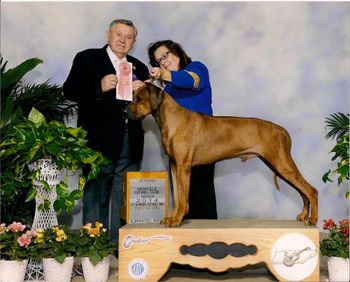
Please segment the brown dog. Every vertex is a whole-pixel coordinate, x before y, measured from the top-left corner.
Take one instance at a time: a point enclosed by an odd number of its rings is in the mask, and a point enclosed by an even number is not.
[[[166,218],[162,221],[167,227],[179,226],[184,216],[188,211],[188,201],[190,181],[191,167],[211,163],[229,158],[239,157],[244,161],[250,158],[258,157],[274,171],[276,184],[276,175],[283,179],[299,192],[303,200],[303,209],[296,219],[300,221],[304,221],[305,225],[316,225],[318,218],[318,192],[303,177],[296,166],[290,154],[291,140],[287,131],[282,127],[267,121],[255,118],[229,117],[214,117],[190,111],[180,106],[167,94],[159,88],[153,85],[146,85],[138,90],[134,96],[134,100],[127,108],[128,118],[133,119],[142,119],[149,114],[153,115],[160,129],[162,142],[165,152],[169,156],[173,183],[173,189],[174,203],[170,218]],[[308,214],[311,203],[311,215]]]

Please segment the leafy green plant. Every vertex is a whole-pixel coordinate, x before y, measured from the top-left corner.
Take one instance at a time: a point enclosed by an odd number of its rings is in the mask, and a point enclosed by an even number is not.
[[[100,166],[109,162],[100,152],[92,150],[88,147],[86,138],[87,132],[81,128],[71,128],[57,121],[53,121],[47,122],[45,118],[40,112],[33,108],[28,117],[29,118],[18,119],[12,122],[12,126],[3,127],[2,138],[0,145],[0,155],[2,164],[1,183],[1,189],[2,201],[10,200],[20,189],[26,189],[26,201],[33,200],[38,193],[33,184],[35,179],[38,178],[40,171],[36,170],[30,171],[28,165],[40,159],[50,159],[57,165],[58,169],[66,169],[74,172],[82,168],[86,169],[88,173],[87,180],[81,173],[79,176],[79,188],[70,192],[68,185],[63,181],[56,186],[57,194],[57,199],[54,203],[54,207],[57,212],[64,210],[70,211],[74,206],[75,201],[82,196],[84,187],[86,182],[96,177],[99,172]],[[46,181],[42,180],[45,190],[50,191],[50,187]],[[46,209],[49,205],[48,201],[38,208]]]
[[[80,228],[80,234],[79,239],[76,246],[77,256],[82,257],[88,257],[92,264],[95,265],[101,261],[107,256],[115,253],[117,248],[116,244],[111,241],[108,235],[107,229],[103,228],[102,223],[96,222],[95,227],[90,223],[85,225]]]
[[[7,260],[16,260],[20,261],[29,258],[30,254],[30,248],[34,243],[33,241],[36,236],[36,232],[34,231],[28,230],[26,226],[19,222],[14,222],[7,225],[3,222],[0,226],[0,259]]]
[[[65,117],[68,116],[73,115],[76,109],[74,104],[64,98],[62,87],[61,87],[56,84],[52,84],[48,81],[38,84],[32,83],[24,84],[21,80],[25,74],[32,70],[38,65],[44,62],[38,58],[31,58],[26,60],[17,66],[6,71],[7,62],[1,57],[0,59],[1,81],[1,119],[0,128],[10,124],[16,119],[28,115],[32,107],[34,107],[44,114],[48,120],[56,120],[63,122]]]
[[[330,170],[323,175],[322,179],[325,183],[328,181],[332,182],[331,176],[338,175],[337,181],[339,186],[345,179],[349,180],[349,143],[350,139],[349,134],[349,114],[339,113],[335,113],[326,118],[326,126],[329,130],[326,135],[326,138],[336,139],[336,145],[332,148],[331,153],[334,153],[334,156],[330,159],[333,161],[337,161],[337,168],[333,170]],[[347,199],[350,196],[347,190],[346,195]]]
[[[7,63],[1,55],[0,60],[0,69],[1,73],[0,77],[1,91],[1,117],[0,124],[1,140],[7,139],[5,135],[17,120],[22,120],[24,116],[28,115],[34,105],[40,112],[44,114],[47,120],[52,120],[63,121],[65,117],[69,116],[75,113],[76,108],[72,103],[64,98],[61,87],[55,84],[50,84],[49,81],[39,84],[26,84],[21,81],[24,76],[44,61],[38,58],[31,58],[24,61],[15,67],[8,70],[6,70]],[[28,195],[28,189],[32,187],[32,182],[19,178],[16,185],[22,189],[12,189],[11,194],[7,189],[3,189],[4,182],[1,183],[0,196],[1,194],[1,211],[2,219],[6,222],[19,221],[27,223],[32,222],[35,206],[34,201],[24,202]],[[19,168],[13,165],[10,161],[5,162],[1,157],[1,173],[13,170],[13,175],[16,175]]]
[[[60,225],[49,228],[45,230],[41,229],[36,230],[36,237],[34,241],[34,245],[30,246],[31,257],[35,260],[40,260],[44,258],[53,258],[62,263],[66,258],[71,256],[75,256],[76,252],[75,250],[75,246],[77,239],[76,234],[69,230],[68,230],[66,226]]]
[[[35,211],[35,201],[30,201],[26,202],[25,200],[28,195],[28,188],[25,188],[16,190],[10,195],[5,194],[2,188],[2,183],[0,192],[1,198],[0,205],[1,203],[1,217],[2,221],[7,222],[19,221],[29,225],[33,222]],[[1,172],[3,174],[3,168]]]
[[[6,69],[7,61],[5,63],[2,57],[0,58],[1,72],[0,80],[1,82],[1,119],[0,128],[1,128],[9,124],[15,119],[22,116],[22,111],[20,108],[16,108],[13,101],[12,94],[13,91],[16,91],[16,85],[25,74],[29,71],[36,67],[42,61],[36,58],[30,59],[14,68],[6,72],[5,69]]]
[[[338,226],[332,219],[327,219],[329,220],[324,220],[323,229],[329,231],[328,236],[320,242],[320,249],[322,256],[333,257],[349,258],[349,219],[344,219],[340,221]]]

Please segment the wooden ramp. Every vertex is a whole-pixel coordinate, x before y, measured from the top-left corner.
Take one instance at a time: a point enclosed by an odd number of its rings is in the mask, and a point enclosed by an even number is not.
[[[264,263],[269,271],[280,281],[320,281],[319,266],[319,229],[315,227],[304,226],[302,222],[293,221],[265,220],[185,220],[180,228],[167,228],[159,224],[127,224],[119,230],[119,258],[118,263],[119,275],[119,281],[158,281],[166,274],[172,263],[187,265],[197,268],[206,268],[214,272],[221,272],[231,269],[237,269],[260,263]]]

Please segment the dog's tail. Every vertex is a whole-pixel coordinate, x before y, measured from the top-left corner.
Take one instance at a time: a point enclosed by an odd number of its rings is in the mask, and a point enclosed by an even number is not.
[[[276,187],[279,192],[280,190],[280,189],[279,185],[277,181],[277,175],[275,172],[274,177],[274,182]]]

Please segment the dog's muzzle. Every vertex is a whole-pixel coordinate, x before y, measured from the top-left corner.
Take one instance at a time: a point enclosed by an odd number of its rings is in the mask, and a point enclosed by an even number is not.
[[[124,115],[128,118],[132,120],[137,120],[142,119],[141,117],[137,117],[130,109],[129,105],[127,106],[122,110]]]

